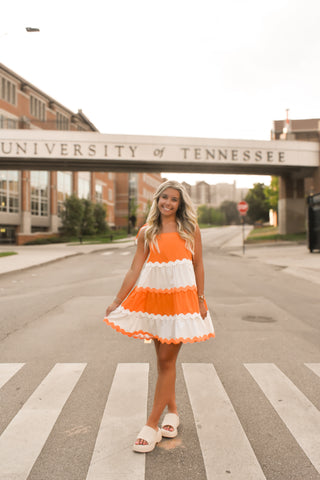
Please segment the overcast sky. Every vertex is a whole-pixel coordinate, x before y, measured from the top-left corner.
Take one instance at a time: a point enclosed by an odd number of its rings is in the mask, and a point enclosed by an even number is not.
[[[81,109],[102,133],[181,136],[190,137],[248,139],[269,140],[274,119],[285,119],[285,110],[289,107],[291,118],[320,118],[320,97],[319,92],[320,0],[89,0],[10,0],[2,4],[0,23],[0,61],[8,67],[73,111]],[[237,186],[251,186],[256,180],[268,183],[270,178],[192,175],[192,180],[203,178],[212,183],[237,179]],[[40,33],[26,33],[25,27],[40,27]]]

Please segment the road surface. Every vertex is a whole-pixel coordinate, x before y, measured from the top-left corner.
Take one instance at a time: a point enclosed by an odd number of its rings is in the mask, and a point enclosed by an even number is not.
[[[131,452],[131,446],[151,407],[156,375],[154,345],[118,334],[102,322],[105,308],[114,296],[132,259],[134,246],[77,256],[32,269],[0,276],[0,474],[0,480],[156,480],[160,479],[209,480],[320,480],[320,361],[319,284],[290,274],[277,265],[260,262],[258,257],[235,255],[231,247],[241,240],[239,226],[228,229],[211,229],[203,232],[206,285],[205,292],[216,330],[216,338],[203,343],[183,346],[178,359],[177,394],[181,425],[177,439],[162,441],[154,451],[146,456]]]

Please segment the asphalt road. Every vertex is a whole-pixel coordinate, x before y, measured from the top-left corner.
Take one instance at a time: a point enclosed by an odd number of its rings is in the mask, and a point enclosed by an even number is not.
[[[262,263],[249,256],[235,256],[229,248],[239,237],[239,228],[207,230],[203,235],[206,276],[206,297],[215,324],[216,338],[203,343],[183,346],[178,361],[177,395],[181,422],[178,438],[164,441],[148,456],[131,453],[131,445],[151,405],[156,375],[153,345],[129,338],[115,332],[102,321],[105,308],[114,296],[132,259],[134,247],[76,256],[44,266],[0,277],[0,386],[0,434],[0,480],[66,480],[161,479],[320,480],[320,306],[319,285],[286,273],[276,265]]]

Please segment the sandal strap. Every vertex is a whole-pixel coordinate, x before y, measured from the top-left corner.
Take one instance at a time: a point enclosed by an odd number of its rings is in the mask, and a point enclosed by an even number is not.
[[[149,445],[150,444],[154,443],[159,435],[157,431],[156,431],[151,427],[147,425],[145,425],[138,434],[137,439],[141,439],[147,441]]]
[[[162,423],[162,427],[167,426],[172,426],[173,428],[177,428],[179,425],[179,417],[177,414],[173,413],[167,413],[164,418]]]

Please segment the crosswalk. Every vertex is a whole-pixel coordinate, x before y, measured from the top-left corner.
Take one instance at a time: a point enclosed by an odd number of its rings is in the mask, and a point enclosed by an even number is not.
[[[120,251],[119,254],[121,256],[123,256],[132,255],[132,251]],[[107,252],[102,252],[101,255],[106,256],[114,255],[115,253],[115,251],[105,251]]]
[[[182,370],[202,454],[207,480],[225,479],[238,480],[268,480],[257,458],[230,398],[212,363],[182,363]],[[146,456],[133,453],[131,443],[146,420],[149,383],[149,363],[119,363],[115,371],[88,468],[86,480],[113,480],[117,478],[125,480],[144,480],[146,476]],[[0,436],[0,480],[27,480],[29,475],[50,435],[55,424],[87,366],[85,363],[57,363],[47,374],[9,423]],[[320,412],[300,389],[274,363],[247,363],[242,366],[249,374],[262,392],[266,400],[278,414],[279,420],[285,425],[315,469],[320,475]],[[4,387],[19,372],[23,372],[24,363],[2,363],[0,367],[0,389]],[[310,370],[314,382],[320,382],[320,363],[305,363],[304,367]],[[0,404],[2,417],[5,410]]]

